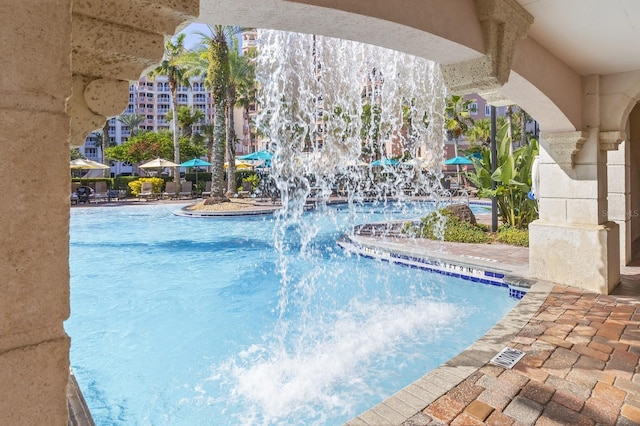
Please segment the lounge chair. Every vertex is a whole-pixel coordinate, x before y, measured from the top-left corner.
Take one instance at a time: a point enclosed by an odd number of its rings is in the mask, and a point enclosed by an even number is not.
[[[153,188],[153,184],[150,182],[142,182],[141,190],[139,194],[138,195],[139,198],[143,198],[147,200],[152,197],[154,197]]]
[[[77,205],[79,200],[76,191],[80,184],[79,182],[71,182],[71,189],[70,200],[71,204],[75,204]]]
[[[204,190],[201,194],[203,198],[206,197],[210,197],[211,195],[211,181],[206,181],[205,184],[205,188]]]
[[[93,199],[97,202],[98,202],[102,200],[108,200],[109,197],[108,190],[106,182],[102,181],[97,181],[95,184],[95,191],[93,195]]]
[[[79,186],[76,190],[77,202],[80,203],[89,203],[91,196],[94,192],[92,188],[88,186]]]
[[[179,198],[191,198],[192,196],[192,187],[193,183],[190,181],[186,181],[182,183],[180,192],[178,193]]]
[[[172,181],[168,181],[165,185],[165,190],[162,195],[163,198],[167,198],[172,199],[176,198],[178,196],[177,185],[176,187],[176,182]]]

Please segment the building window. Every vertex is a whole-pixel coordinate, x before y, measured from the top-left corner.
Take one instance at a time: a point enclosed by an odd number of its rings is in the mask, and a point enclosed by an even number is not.
[[[490,105],[486,104],[488,105],[485,105],[485,114],[486,116],[490,116],[491,114],[491,110]]]
[[[97,148],[93,147],[85,147],[84,152],[85,155],[89,157],[96,157],[97,155]]]
[[[477,102],[474,102],[469,105],[469,110],[472,115],[477,115],[478,113],[478,106]]]

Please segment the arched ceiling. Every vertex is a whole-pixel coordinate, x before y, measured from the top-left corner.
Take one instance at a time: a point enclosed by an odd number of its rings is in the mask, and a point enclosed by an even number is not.
[[[519,104],[535,117],[547,130],[562,131],[582,128],[582,77],[595,74],[602,75],[640,70],[640,0],[503,0],[516,2],[534,18],[526,39],[519,41],[513,59],[510,81],[500,91],[506,100]],[[492,0],[405,0],[398,2],[378,0],[201,0],[199,22],[267,28],[318,34],[365,42],[406,52],[433,60],[443,65],[456,64],[479,59],[487,52],[481,23],[478,18],[476,4]]]
[[[640,69],[640,1],[634,0],[516,0],[535,18],[529,32],[530,37],[546,48],[566,64],[581,75],[599,74],[604,75],[631,71]]]

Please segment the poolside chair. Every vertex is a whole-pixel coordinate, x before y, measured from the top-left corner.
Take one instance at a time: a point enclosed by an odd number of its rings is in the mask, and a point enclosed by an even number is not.
[[[172,199],[176,198],[178,195],[177,187],[176,182],[172,181],[168,181],[165,185],[165,190],[162,195],[163,198],[167,198]]]
[[[78,204],[78,195],[76,192],[77,188],[81,185],[80,184],[79,182],[71,182],[71,189],[70,200],[71,204]]]
[[[190,181],[186,181],[182,183],[180,192],[178,193],[179,198],[191,198],[192,196],[192,189],[193,183]]]
[[[152,197],[154,196],[153,189],[153,184],[150,182],[142,182],[141,190],[139,194],[138,193],[138,197],[147,200]]]
[[[97,181],[95,184],[95,191],[93,195],[93,199],[97,202],[101,201],[102,200],[108,200],[109,196],[108,192],[107,183],[104,181]]]
[[[92,187],[86,186],[79,186],[76,190],[77,202],[80,203],[89,203],[91,197],[94,191]]]
[[[210,197],[211,195],[211,186],[212,182],[210,181],[206,181],[205,184],[205,188],[203,192],[201,194],[203,198],[206,197]]]

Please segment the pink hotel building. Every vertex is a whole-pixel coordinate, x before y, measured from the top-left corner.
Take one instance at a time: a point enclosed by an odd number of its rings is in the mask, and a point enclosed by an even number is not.
[[[152,80],[143,75],[138,81],[129,85],[129,103],[122,115],[137,114],[147,118],[140,124],[139,129],[153,131],[170,130],[170,123],[166,118],[171,108],[171,94],[166,77],[159,76]],[[203,112],[205,117],[200,124],[213,121],[213,108],[210,94],[205,88],[203,78],[191,78],[189,86],[180,86],[177,93],[179,106],[185,105]],[[265,149],[265,142],[259,140],[251,130],[250,123],[257,113],[253,104],[248,113],[240,108],[235,108],[236,154],[241,155]],[[111,143],[122,144],[131,136],[131,130],[113,116],[108,122],[108,135]],[[100,129],[88,135],[83,146],[79,148],[81,153],[90,159],[100,161],[102,157],[101,148],[97,143]],[[484,99],[477,95],[467,95],[466,98],[474,101],[471,105],[471,117],[476,120],[490,117],[490,107]],[[135,173],[134,165],[125,162],[111,161],[111,176]],[[242,53],[256,46],[257,30],[242,32]],[[402,155],[401,149],[389,141],[387,151],[390,156]],[[453,141],[445,141],[445,159],[454,156]],[[505,113],[506,107],[497,107],[497,115],[502,117]],[[458,145],[463,148],[468,145],[463,138]],[[200,127],[196,124],[193,128],[194,133],[199,133]]]

